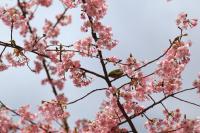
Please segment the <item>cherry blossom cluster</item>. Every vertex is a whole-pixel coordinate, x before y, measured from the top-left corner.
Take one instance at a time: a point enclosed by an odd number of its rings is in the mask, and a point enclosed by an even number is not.
[[[159,119],[155,118],[153,119],[149,119],[145,126],[148,130],[150,133],[165,132],[169,132],[169,131],[177,133],[195,132],[196,133],[200,131],[200,123],[199,119],[192,120],[184,118],[183,119],[179,109],[177,109],[174,111],[167,112],[166,110],[164,111],[165,119]]]
[[[78,3],[79,5],[79,0],[76,4],[76,1],[74,0],[61,0],[63,3],[64,4],[69,8],[75,8]]]
[[[29,21],[31,21],[32,20],[34,16],[33,14],[32,7],[33,7],[38,3],[35,1],[30,1],[28,2],[22,2],[18,5],[21,7],[16,6],[9,8],[0,7],[0,18],[4,23],[6,25],[10,27],[13,25],[14,28],[19,29],[20,35],[21,35],[25,37],[27,33],[29,33],[30,28]],[[34,27],[32,30],[36,30]]]
[[[112,39],[112,31],[111,27],[104,26],[100,21],[105,15],[107,10],[107,6],[105,0],[85,0],[87,1],[83,1],[83,3],[82,8],[84,12],[81,15],[81,19],[86,20],[81,28],[81,30],[84,32],[88,32],[89,28],[92,28],[92,32],[97,34],[96,39],[98,38],[99,39],[94,41],[96,41],[96,45],[100,51],[102,49],[106,49],[110,50],[116,46],[118,42],[116,40]],[[86,19],[88,18],[89,20]]]
[[[83,11],[85,11],[86,14],[84,15],[88,14],[87,15],[93,18],[97,21],[102,18],[106,15],[107,8],[106,1],[104,0],[84,0],[82,7]]]
[[[18,126],[17,125],[17,124],[13,122],[11,116],[7,115],[9,114],[9,112],[1,107],[0,114],[0,131],[3,133],[8,133],[10,131],[16,131]]]
[[[181,74],[183,71],[186,65],[190,60],[190,56],[189,47],[191,46],[191,42],[185,42],[178,40],[171,44],[172,46],[172,48],[168,51],[163,60],[159,62],[158,67],[156,71],[156,73],[159,77],[160,78],[156,84],[155,82],[155,92],[159,92],[164,91],[165,94],[170,94],[180,89],[182,84],[181,78]]]
[[[197,88],[198,89],[198,93],[200,93],[200,74],[198,74],[198,79],[197,79],[193,82],[193,86]]]
[[[0,18],[1,18],[5,25],[11,26],[12,22],[15,28],[19,28],[22,24],[23,22],[24,24],[24,17],[20,11],[19,10],[19,9],[14,8],[10,8],[6,9],[2,7],[0,9],[1,15],[0,13]]]
[[[52,3],[54,1],[50,0],[35,0],[35,2],[39,5],[47,7],[49,7]]]
[[[55,120],[64,118],[69,117],[69,113],[64,111],[67,100],[63,95],[59,95],[56,100],[46,101],[45,100],[39,108],[39,111],[45,120],[45,121],[49,122],[53,122],[51,121]]]
[[[123,116],[120,111],[117,107],[117,103],[116,100],[117,100],[115,96],[112,95],[115,94],[116,94],[116,89],[115,87],[111,87],[105,92],[107,93],[108,101],[104,101],[100,107],[101,111],[96,114],[96,118],[94,121],[80,120],[79,119],[76,123],[77,125],[76,129],[77,127],[78,132],[87,132],[85,133],[99,132],[106,133],[115,132],[119,133],[118,132],[122,131],[126,132],[127,131],[126,129],[122,129],[118,128],[117,124],[120,122],[120,119],[123,119]]]
[[[0,62],[0,71],[3,71],[9,68],[7,67],[9,66],[5,65],[1,60]]]
[[[78,51],[79,51],[81,56],[90,56],[97,53],[97,48],[92,44],[93,42],[91,37],[87,37],[89,38],[86,38],[77,42],[74,46],[74,48]]]
[[[192,28],[196,26],[198,21],[197,19],[188,19],[187,17],[187,13],[183,12],[179,14],[176,20],[177,25],[183,29],[187,29],[188,27]]]
[[[11,66],[17,67],[20,66],[24,66],[28,61],[24,56],[16,57],[11,53],[7,53],[5,56],[6,60],[11,64]]]

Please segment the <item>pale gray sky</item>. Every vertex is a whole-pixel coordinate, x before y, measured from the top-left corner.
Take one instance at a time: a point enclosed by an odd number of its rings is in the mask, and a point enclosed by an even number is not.
[[[119,45],[111,52],[106,52],[105,55],[114,55],[118,57],[125,58],[131,53],[140,60],[148,60],[153,59],[162,54],[162,53],[169,45],[168,40],[176,36],[179,32],[175,23],[176,16],[182,11],[187,12],[189,17],[200,19],[200,7],[199,9],[200,1],[198,0],[177,0],[167,3],[166,0],[108,0],[108,13],[103,22],[104,24],[112,27],[114,36],[115,39],[119,40]],[[39,81],[45,77],[44,73],[35,76],[31,71],[24,67],[18,69],[12,68],[0,73],[0,99],[9,106],[13,108],[17,108],[22,105],[31,104],[34,111],[41,100],[54,98],[50,86],[41,86]],[[187,67],[183,75],[184,84],[182,88],[189,88],[193,84],[191,83],[197,76],[197,74],[200,70],[200,63],[199,59],[200,55],[200,27],[198,26],[192,30],[188,30],[189,35],[188,38],[192,40],[193,44],[191,48],[191,61]],[[99,92],[74,105],[70,105],[68,108],[71,113],[69,120],[70,125],[74,125],[75,120],[79,118],[85,118],[94,119],[95,115],[104,96],[103,92]],[[80,9],[74,9],[68,12],[68,13],[73,15],[72,25],[63,29],[60,38],[63,42],[69,44],[79,39],[84,38],[85,35],[79,31],[82,22],[79,18]],[[99,79],[94,81],[91,87],[83,88],[75,88],[69,80],[66,84],[64,91],[70,101],[79,97],[93,89],[105,87],[107,85]],[[30,24],[41,28],[43,23],[44,17],[53,20],[53,16],[57,11],[62,12],[63,10],[61,5],[54,1],[54,6],[49,9],[41,8],[37,12],[39,13],[36,20]],[[167,100],[165,103],[168,108],[174,108],[179,107],[184,110],[182,111],[192,118],[200,116],[200,110],[196,107],[174,100]],[[84,59],[82,63],[83,66],[98,72],[102,73],[100,66],[96,61],[94,62]],[[0,40],[5,41],[9,41],[10,38],[9,29],[0,23],[1,30],[0,31]],[[194,91],[189,93],[189,92],[181,96],[198,104],[200,104],[199,96]],[[144,119],[139,119],[133,120],[137,127],[138,131],[142,132],[146,132],[143,125]],[[160,109],[160,105],[155,109],[153,109],[148,112],[149,117],[161,114]],[[17,31],[14,31],[14,39],[19,43],[22,41],[17,34]],[[147,72],[151,72],[154,65],[144,70]],[[0,0],[0,5],[3,5],[4,0]],[[15,2],[14,0],[5,1],[9,3]]]

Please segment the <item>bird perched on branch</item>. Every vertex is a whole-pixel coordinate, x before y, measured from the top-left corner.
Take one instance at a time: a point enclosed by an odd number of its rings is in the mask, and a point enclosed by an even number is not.
[[[116,69],[112,71],[110,72],[109,72],[108,76],[112,78],[118,78],[122,76],[123,75],[123,71],[120,69]]]

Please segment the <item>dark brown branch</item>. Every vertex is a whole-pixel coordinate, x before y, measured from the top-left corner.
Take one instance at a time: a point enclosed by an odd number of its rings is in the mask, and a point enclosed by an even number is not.
[[[99,59],[104,73],[104,77],[106,78],[104,78],[108,86],[108,87],[112,87],[112,84],[108,76],[108,74],[105,63],[104,62],[102,52],[101,50],[98,50],[98,56],[100,57]],[[134,133],[137,133],[137,131],[131,120],[129,118],[123,107],[120,102],[118,98],[117,104],[120,110],[126,119],[128,121],[129,125]],[[86,13],[91,24],[91,33],[93,38],[96,43],[98,40],[97,34],[94,32],[93,27],[93,22],[92,17],[87,14],[87,11]],[[86,1],[84,0],[81,1],[84,3],[86,3]],[[97,48],[99,47],[97,46],[96,46]],[[115,95],[114,95],[114,96],[118,97]]]
[[[102,88],[100,89],[96,89],[91,91],[85,95],[71,102],[67,103],[67,105],[73,104],[85,98],[91,94],[98,91],[107,90],[107,88]]]
[[[44,58],[43,63],[43,65],[48,79],[52,88],[52,90],[55,96],[56,96],[57,98],[58,94],[54,85],[53,82],[52,78],[50,76],[48,69],[46,65],[46,62]]]
[[[200,107],[200,105],[186,100],[180,98],[175,96],[171,96],[174,98],[181,101],[189,104],[194,105],[198,107]]]
[[[69,105],[77,102],[85,98],[91,94],[97,91],[106,90],[108,88],[100,88],[102,89],[97,89],[93,90],[82,97],[75,100],[71,102],[67,103],[67,105]],[[148,75],[143,77],[144,78],[150,75],[153,75],[151,74]],[[129,83],[131,82],[127,83],[127,84],[131,84]],[[120,86],[119,88],[121,88]]]
[[[22,7],[20,0],[17,0],[17,3],[24,17],[25,18],[26,18],[26,14],[27,14],[24,7]],[[27,21],[27,25],[30,33],[31,33],[32,35],[33,31],[30,25],[29,21]]]
[[[86,72],[94,75],[103,79],[105,79],[105,77],[104,76],[90,70],[83,68],[79,68],[82,70]]]
[[[57,26],[62,19],[69,8],[65,8],[65,9],[61,15],[58,19],[56,23],[54,24],[53,29]]]
[[[153,96],[152,98],[150,94],[148,94],[148,95],[153,102],[153,103],[157,103],[156,102],[153,98]]]
[[[170,40],[170,45],[166,51],[161,55],[153,60],[152,60],[145,64],[135,69],[134,71],[136,71],[140,70],[140,69],[145,67],[150,64],[151,64],[160,59],[166,55],[173,45],[173,42],[172,44]]]
[[[129,117],[125,111],[122,105],[119,100],[118,98],[117,103],[117,104],[120,110],[128,123],[130,127],[133,132],[133,133],[137,133],[137,131],[134,125],[133,126],[133,122],[132,122],[130,117],[129,119]]]
[[[168,114],[169,115],[173,117],[169,112],[167,108],[163,103],[164,102],[160,102],[160,103]]]
[[[0,45],[3,46],[10,47],[11,48],[15,48],[21,51],[24,50],[21,46],[17,45],[12,45],[12,43],[8,43],[0,41]],[[41,53],[39,53],[35,51],[28,51],[35,54],[46,58],[51,58],[49,56]]]
[[[145,118],[149,121],[151,121],[151,120],[145,113],[141,114],[146,117]]]
[[[47,69],[45,58],[43,61],[43,65],[46,73],[49,81],[51,85],[53,92],[56,98],[57,98],[58,94],[55,87],[53,83],[53,81],[49,73],[48,68]],[[66,132],[68,133],[69,129],[68,123],[67,122],[65,118],[63,118],[62,121]],[[64,110],[61,104],[59,104],[63,112],[64,114]],[[58,103],[60,103],[59,101]]]

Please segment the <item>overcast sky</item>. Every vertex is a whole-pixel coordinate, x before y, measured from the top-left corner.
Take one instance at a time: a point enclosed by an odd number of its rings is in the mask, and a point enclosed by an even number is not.
[[[143,60],[150,60],[155,58],[162,54],[165,49],[169,46],[169,40],[179,34],[179,31],[176,26],[175,21],[177,15],[181,12],[187,12],[189,18],[200,18],[200,7],[199,9],[200,1],[198,0],[175,0],[169,3],[164,0],[107,0],[108,6],[108,14],[102,22],[106,25],[111,26],[113,30],[114,38],[119,41],[119,45],[111,52],[105,52],[104,55],[114,55],[118,57],[125,58],[131,53],[138,59]],[[15,109],[26,104],[31,104],[33,111],[40,104],[41,100],[47,100],[53,98],[53,95],[50,86],[44,86],[40,85],[41,79],[45,78],[45,74],[43,73],[36,75],[25,67],[17,69],[13,68],[0,73],[0,100],[10,107]],[[191,61],[183,74],[183,82],[184,80],[183,88],[190,88],[193,80],[197,78],[197,74],[200,70],[200,59],[199,61],[200,53],[200,27],[198,26],[192,30],[188,30],[187,33],[189,33],[188,39],[192,40],[193,44],[191,48]],[[75,120],[79,118],[85,118],[94,119],[95,115],[104,96],[104,92],[99,92],[74,105],[70,105],[68,109],[71,113],[69,120],[70,125],[74,125]],[[64,43],[69,44],[86,36],[80,32],[80,27],[83,22],[79,19],[80,9],[74,9],[67,12],[73,16],[72,25],[63,29],[60,38]],[[85,94],[93,89],[105,87],[105,83],[99,79],[94,81],[91,87],[83,88],[75,88],[69,79],[64,90],[70,101],[79,97]],[[44,17],[54,21],[53,14],[64,11],[61,5],[55,0],[54,2],[54,6],[49,9],[43,8],[38,9],[38,14],[35,21],[31,22],[32,25],[39,27],[43,25]],[[169,109],[180,107],[184,113],[188,114],[188,117],[194,118],[200,115],[200,109],[196,107],[174,100],[167,100],[165,103]],[[82,64],[83,66],[98,72],[102,73],[100,65],[95,61],[83,59]],[[0,41],[9,41],[10,37],[9,29],[0,23]],[[195,95],[195,91],[185,94],[179,95],[200,105],[199,95]],[[140,119],[133,120],[137,127],[138,131],[145,132],[144,128],[142,124],[145,120],[140,118]],[[152,109],[147,113],[150,117],[155,115],[155,110],[160,114],[159,106],[154,110]],[[14,39],[20,44],[22,41],[17,34],[17,31],[14,31]],[[146,73],[153,71],[154,64],[145,70]],[[14,0],[6,0],[10,4],[17,1]],[[6,4],[4,0],[0,0],[0,5]]]

